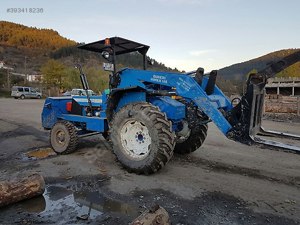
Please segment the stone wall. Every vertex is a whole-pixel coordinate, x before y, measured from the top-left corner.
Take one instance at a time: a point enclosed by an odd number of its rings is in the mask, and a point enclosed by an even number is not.
[[[292,96],[272,95],[266,95],[265,98],[265,112],[276,113],[293,113],[299,115],[300,115],[300,97]]]

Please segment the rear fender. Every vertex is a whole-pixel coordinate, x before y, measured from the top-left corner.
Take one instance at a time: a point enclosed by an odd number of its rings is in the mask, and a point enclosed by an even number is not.
[[[57,121],[59,119],[57,118],[61,118],[62,114],[66,114],[68,113],[66,107],[67,102],[71,102],[73,98],[69,97],[50,97],[45,100],[45,101],[43,109],[41,116],[42,122],[42,126],[46,129],[51,129]]]
[[[128,104],[136,102],[145,102],[146,100],[146,95],[145,90],[139,87],[129,87],[131,88],[114,89],[110,94],[107,100],[107,102],[106,115],[109,122],[112,118],[114,113],[118,111],[123,107]]]
[[[129,104],[137,102],[146,102],[146,93],[144,92],[125,92],[120,99],[117,107],[116,110],[117,111],[126,105]]]

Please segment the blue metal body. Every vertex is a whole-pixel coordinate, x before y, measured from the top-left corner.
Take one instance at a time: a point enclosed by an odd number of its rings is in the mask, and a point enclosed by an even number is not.
[[[69,97],[50,97],[48,98],[47,98],[44,104],[44,105],[41,117],[42,121],[42,126],[47,129],[53,128],[52,127],[63,114],[68,114],[66,107],[67,102],[71,102],[73,98]]]
[[[87,96],[62,97],[50,97],[46,99],[42,113],[42,126],[46,129],[51,129],[58,120],[64,120],[73,122],[77,127],[84,130],[88,132],[92,131],[97,132],[104,132],[108,130],[108,127],[106,119],[106,106],[107,96],[104,92],[102,96],[91,96],[92,106],[98,108],[94,112],[94,116],[86,116],[86,111],[84,110],[88,105]],[[66,107],[68,102],[72,102],[72,100],[76,102],[81,106],[82,106],[82,110],[81,115],[75,115],[68,112]]]
[[[142,89],[149,90],[151,91],[153,84],[162,85],[160,86],[166,87],[173,88],[177,95],[186,99],[194,102],[217,126],[225,135],[233,128],[219,110],[221,108],[226,111],[232,109],[231,103],[221,90],[215,85],[214,90],[211,95],[207,95],[205,90],[208,80],[207,76],[203,78],[203,81],[201,86],[196,82],[194,78],[186,74],[178,73],[159,72],[140,70],[129,69],[125,69],[120,72],[121,81],[118,88],[122,88],[139,87]],[[160,108],[164,112],[168,112],[167,107]],[[173,108],[173,114],[176,114],[176,107],[175,110]]]
[[[153,97],[149,99],[149,101],[150,103],[159,107],[161,111],[166,113],[167,118],[173,121],[179,121],[185,118],[185,105],[182,103],[173,99],[170,97],[166,96],[162,97],[163,96],[156,96],[158,97]]]
[[[116,90],[110,90],[114,91],[122,90],[122,96],[119,100],[115,109],[116,112],[129,103],[138,102],[148,102],[159,107],[162,112],[166,113],[168,119],[172,121],[175,132],[177,124],[186,117],[185,112],[185,105],[169,96],[147,95],[150,91],[167,90],[175,92],[174,94],[183,98],[188,102],[192,101],[195,105],[209,117],[225,135],[233,128],[220,111],[219,109],[226,111],[233,109],[231,103],[219,88],[216,85],[212,94],[208,96],[205,91],[208,82],[208,78],[204,76],[201,87],[195,80],[195,79],[187,74],[163,72],[158,72],[143,70],[125,69],[119,72],[120,81]],[[46,98],[42,115],[42,123],[44,128],[49,129],[59,120],[65,120],[73,122],[79,129],[89,131],[105,132],[109,129],[107,123],[106,114],[107,100],[110,95],[103,92],[102,96],[91,96],[92,105],[95,110],[93,116],[86,116],[85,108],[89,106],[86,96]],[[66,110],[66,103],[74,101],[82,107],[81,115],[74,115]],[[131,89],[127,93],[126,89]]]
[[[135,102],[145,102],[146,100],[146,93],[144,92],[125,92],[119,102],[116,111],[117,111],[121,108],[130,103]]]

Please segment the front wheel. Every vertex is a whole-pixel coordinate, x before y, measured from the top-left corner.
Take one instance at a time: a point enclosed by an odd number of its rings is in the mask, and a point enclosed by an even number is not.
[[[135,103],[126,105],[115,114],[112,120],[110,128],[110,139],[112,143],[114,153],[122,165],[130,172],[134,172],[140,174],[149,174],[154,173],[162,168],[170,159],[173,154],[173,151],[175,143],[175,136],[171,129],[173,125],[167,119],[165,115],[156,107],[148,103],[140,102],[142,103]]]
[[[26,96],[22,95],[21,94],[20,99],[24,100],[26,98],[24,97]]]
[[[199,111],[197,107],[191,103],[182,102],[186,105],[186,121],[183,123],[188,125],[184,126],[186,128],[184,134],[185,132],[184,140],[181,141],[179,138],[178,141],[175,147],[174,152],[180,154],[188,154],[195,151],[201,147],[207,136],[208,125],[206,124],[200,123],[202,122],[209,119]]]
[[[68,154],[75,151],[78,143],[78,138],[76,128],[71,122],[65,121],[58,121],[52,128],[50,134],[50,142],[51,146],[56,153],[61,154]]]
[[[189,136],[184,142],[178,143],[176,145],[174,151],[175,152],[179,154],[188,154],[195,151],[202,146],[203,143],[205,139],[206,139],[208,126],[206,125],[200,125],[200,126],[192,128],[190,132]]]

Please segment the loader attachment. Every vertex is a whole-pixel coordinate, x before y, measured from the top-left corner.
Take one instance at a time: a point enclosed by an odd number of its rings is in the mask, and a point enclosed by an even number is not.
[[[266,130],[262,127],[262,121],[264,102],[266,80],[291,65],[299,61],[300,61],[300,51],[298,51],[277,62],[270,65],[265,69],[249,76],[247,82],[247,88],[238,105],[226,113],[226,117],[230,124],[232,125],[233,129],[227,133],[227,137],[236,141],[248,144],[255,143],[262,144],[273,147],[278,148],[295,151],[300,153],[300,146],[296,146],[262,138],[262,136],[288,138],[300,140],[300,135],[284,133],[276,131]]]

